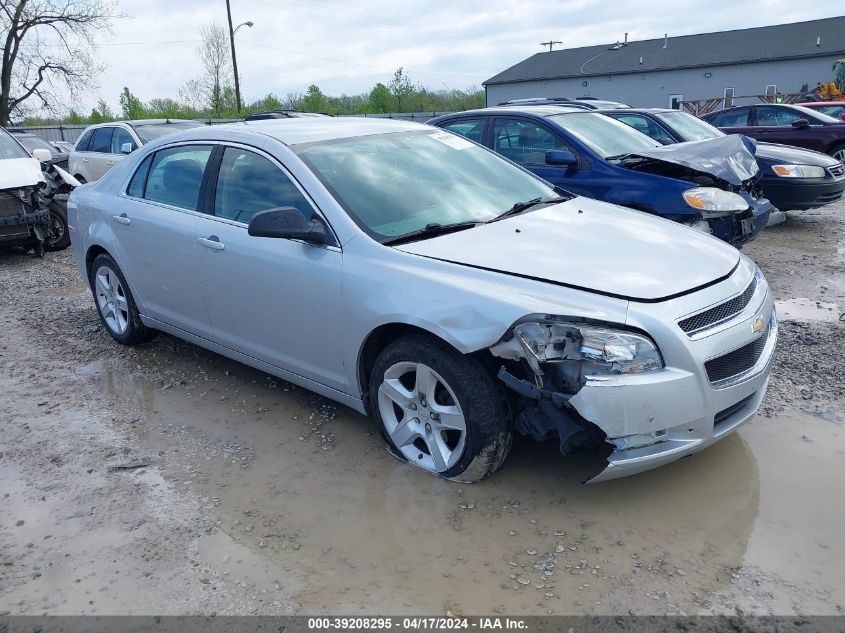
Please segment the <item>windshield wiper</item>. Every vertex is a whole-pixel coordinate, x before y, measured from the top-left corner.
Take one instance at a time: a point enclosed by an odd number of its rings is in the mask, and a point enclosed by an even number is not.
[[[632,153],[624,153],[622,154],[605,157],[605,160],[610,161],[622,160],[632,155],[630,154]]]
[[[436,223],[430,223],[420,229],[395,237],[382,241],[383,245],[395,245],[419,240],[472,228],[482,223],[476,220],[446,224]]]
[[[540,197],[525,201],[516,203],[509,209],[489,220],[485,223],[493,222],[515,215],[522,213],[536,206],[548,204],[554,204],[570,200],[573,196],[566,196],[560,195],[549,198],[544,198]]]

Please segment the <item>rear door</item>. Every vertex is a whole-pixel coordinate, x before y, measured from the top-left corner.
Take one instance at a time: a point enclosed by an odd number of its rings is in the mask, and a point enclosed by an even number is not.
[[[496,116],[493,121],[490,136],[490,145],[493,150],[555,185],[576,193],[580,193],[582,179],[580,166],[552,166],[545,163],[545,153],[550,150],[569,150],[581,161],[577,152],[566,140],[546,126],[534,120],[515,117]]]
[[[309,219],[319,211],[297,183],[275,158],[255,148],[229,145],[223,151],[216,177],[209,182],[208,200],[211,213],[202,217],[198,222],[196,256],[200,281],[212,323],[214,341],[229,348],[339,390],[347,390],[341,355],[342,331],[337,327],[340,311],[342,254],[339,247],[315,245],[296,240],[250,236],[247,229],[250,219],[261,211],[281,207],[295,207]]]
[[[162,149],[147,157],[135,172],[114,214],[109,216],[115,239],[119,261],[144,314],[177,328],[204,338],[211,338],[211,325],[198,281],[195,258],[198,212],[202,182],[213,148],[211,144],[183,144]]]
[[[815,121],[809,113],[805,114],[790,108],[774,106],[755,106],[754,111],[754,117],[755,137],[762,141],[790,145],[820,151],[825,149],[824,143],[816,132],[813,125]],[[793,122],[800,119],[807,120],[810,125],[806,127],[794,127]]]

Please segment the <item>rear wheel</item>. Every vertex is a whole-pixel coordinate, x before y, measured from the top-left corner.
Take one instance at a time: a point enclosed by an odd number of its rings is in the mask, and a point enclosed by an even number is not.
[[[105,328],[114,339],[123,345],[136,345],[151,338],[152,331],[142,323],[133,297],[122,272],[112,257],[107,254],[100,254],[93,260],[89,273],[89,279],[99,316]]]
[[[497,470],[508,454],[512,441],[512,427],[505,402],[492,377],[477,360],[463,355],[439,340],[421,335],[409,335],[395,341],[384,349],[375,362],[370,383],[370,398],[374,415],[389,446],[398,457],[438,476],[462,482],[479,482]]]

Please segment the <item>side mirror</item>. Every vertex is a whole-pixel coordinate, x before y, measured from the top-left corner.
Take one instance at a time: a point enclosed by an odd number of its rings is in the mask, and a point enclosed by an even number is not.
[[[37,148],[32,151],[32,157],[41,163],[50,162],[54,156],[50,150],[41,148]]]
[[[248,226],[248,235],[256,237],[281,238],[302,240],[314,244],[329,244],[333,242],[330,232],[322,219],[316,216],[308,221],[297,208],[291,207],[281,207],[260,212],[253,216]]]
[[[578,164],[578,159],[570,150],[548,150],[545,155],[545,164],[553,166],[573,166]]]
[[[135,149],[134,144],[130,142],[131,143],[123,143],[120,148],[120,153],[123,154],[130,154]]]
[[[841,112],[843,113],[840,113],[839,118],[845,121],[845,112]]]
[[[793,128],[799,129],[808,128],[810,124],[808,120],[803,118],[794,120],[791,124]]]

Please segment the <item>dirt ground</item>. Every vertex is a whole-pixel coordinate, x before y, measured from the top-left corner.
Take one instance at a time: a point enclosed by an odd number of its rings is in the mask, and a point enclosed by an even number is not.
[[[69,252],[48,254],[46,261],[7,252],[0,258],[0,614],[538,614],[845,614],[845,479],[842,466],[845,455],[845,322],[845,203],[822,210],[790,214],[786,223],[770,229],[746,249],[766,273],[778,300],[782,333],[769,393],[759,415],[736,434],[696,456],[646,474],[592,486],[580,485],[582,474],[597,467],[588,458],[565,461],[554,447],[518,438],[505,468],[484,483],[468,486],[437,480],[390,457],[369,419],[303,390],[164,334],[137,349],[117,346],[99,325],[90,293],[76,272]]]

